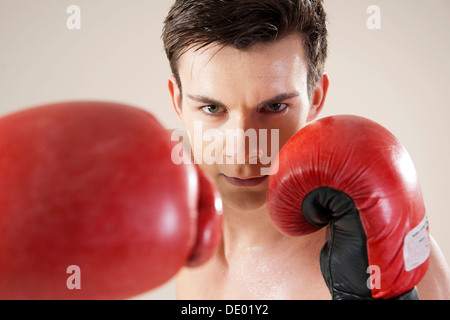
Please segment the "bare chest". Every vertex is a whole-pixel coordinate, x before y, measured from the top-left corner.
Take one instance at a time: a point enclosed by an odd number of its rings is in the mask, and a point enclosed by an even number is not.
[[[196,269],[184,269],[177,278],[177,297],[181,299],[250,299],[254,300],[267,299],[330,299],[330,295],[320,272],[318,253],[306,254],[287,254],[283,252],[267,254],[261,250],[249,249],[237,253],[225,263],[220,257],[214,258],[204,266]]]

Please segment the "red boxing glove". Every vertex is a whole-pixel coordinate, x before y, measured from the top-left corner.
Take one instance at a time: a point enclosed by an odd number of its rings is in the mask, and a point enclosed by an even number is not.
[[[219,194],[208,178],[194,165],[175,165],[171,160],[171,151],[174,145],[168,133],[151,114],[139,109],[119,104],[96,102],[72,102],[37,107],[3,117],[0,124],[0,299],[120,299],[132,297],[155,288],[172,278],[183,265],[195,266],[204,262],[212,255],[220,240],[221,232],[221,204]]]
[[[394,299],[418,299],[416,285],[422,278],[427,270],[430,247],[427,221],[421,192],[414,166],[406,150],[390,132],[375,122],[356,116],[335,116],[321,119],[308,125],[291,138],[282,148],[277,158],[278,172],[270,177],[267,205],[274,224],[279,230],[289,235],[302,235],[314,232],[327,225],[326,242],[321,252],[320,259],[321,270],[333,299]]]

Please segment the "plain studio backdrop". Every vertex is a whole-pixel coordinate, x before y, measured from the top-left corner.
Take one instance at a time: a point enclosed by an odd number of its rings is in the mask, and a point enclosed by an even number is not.
[[[367,117],[385,126],[399,138],[409,151],[415,164],[421,184],[430,223],[430,231],[440,245],[448,261],[450,257],[450,212],[448,208],[450,172],[450,124],[450,82],[448,77],[450,70],[450,36],[448,38],[450,2],[446,0],[325,0],[329,19],[329,57],[326,68],[331,80],[328,97],[322,116],[341,114],[353,114]],[[170,71],[160,36],[164,19],[173,1],[165,0],[76,0],[0,0],[0,115],[41,104],[60,101],[93,99],[127,103],[150,111],[168,128],[180,128],[179,123],[173,110],[167,86]],[[158,289],[138,297],[145,299],[175,299],[173,279]],[[71,15],[67,10],[73,4],[80,8],[80,29],[69,29],[67,22]]]

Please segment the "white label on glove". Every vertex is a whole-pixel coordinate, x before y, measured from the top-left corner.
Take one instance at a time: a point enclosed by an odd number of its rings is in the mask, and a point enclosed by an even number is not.
[[[429,256],[430,252],[430,244],[428,230],[428,223],[426,215],[425,218],[413,229],[406,235],[404,243],[403,252],[405,263],[405,267],[406,271],[410,271],[416,268],[426,261]]]

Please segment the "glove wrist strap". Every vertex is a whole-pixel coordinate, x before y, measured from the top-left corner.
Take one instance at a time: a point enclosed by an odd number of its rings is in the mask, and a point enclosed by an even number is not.
[[[414,288],[401,295],[394,298],[394,300],[420,300],[420,297],[418,291],[416,287],[414,287]]]
[[[332,299],[335,300],[375,300],[374,298],[370,297],[359,296],[354,294],[344,292],[334,289],[332,291]],[[416,287],[415,287],[410,290],[392,299],[393,300],[420,300],[420,298]]]

